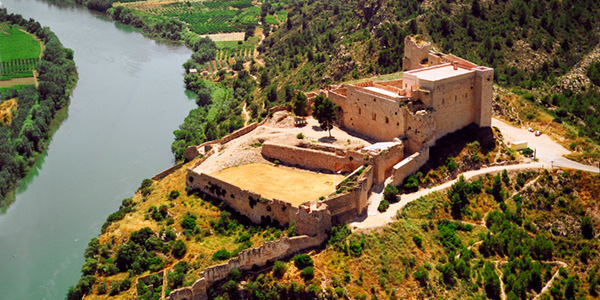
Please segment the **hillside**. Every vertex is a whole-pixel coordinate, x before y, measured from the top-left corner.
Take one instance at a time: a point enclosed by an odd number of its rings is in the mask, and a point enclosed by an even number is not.
[[[291,102],[295,90],[308,91],[366,78],[400,78],[405,36],[420,33],[438,49],[495,68],[494,114],[514,124],[543,131],[575,153],[570,158],[590,163],[600,159],[598,101],[600,70],[596,57],[599,4],[593,1],[417,1],[352,1],[275,2],[278,11],[287,12],[285,22],[271,22],[254,32],[254,38],[265,38],[252,56],[235,45],[211,42],[186,35],[180,36],[194,51],[192,59],[183,65],[187,71],[195,67],[210,74],[190,73],[185,76],[186,87],[196,94],[198,105],[176,132],[172,148],[177,160],[182,160],[184,147],[219,138],[251,121],[261,121],[268,117],[268,108]],[[469,183],[460,180],[447,191],[431,194],[407,205],[392,224],[373,231],[354,232],[346,226],[333,228],[326,246],[297,261],[293,259],[275,263],[271,269],[248,272],[232,272],[227,279],[211,286],[210,299],[564,299],[598,298],[599,245],[596,236],[600,219],[595,201],[600,194],[598,177],[589,173],[539,170],[520,173],[489,174]],[[166,293],[178,287],[192,285],[203,268],[219,263],[219,249],[233,254],[287,234],[287,229],[246,224],[219,203],[185,191],[185,170],[194,160],[160,181],[146,181],[134,197],[125,200],[117,213],[110,216],[97,242],[91,241],[81,281],[68,294],[74,300],[87,293],[87,298],[134,297],[136,291],[131,287],[137,278],[165,269],[172,271],[163,282],[157,276],[151,279],[153,287],[166,286]],[[481,167],[481,161],[511,162],[522,157],[502,146],[497,130],[492,139],[474,141],[467,132],[464,145],[441,153],[422,174],[412,177],[412,188],[435,185],[467,169]],[[143,285],[137,287],[142,299],[157,299],[162,296]],[[590,79],[583,86],[572,80],[573,74]],[[196,219],[182,223],[189,213]],[[591,62],[582,65],[578,62],[585,57]]]
[[[311,275],[304,274],[290,261],[258,276],[245,276],[214,287],[214,299],[398,299],[402,298],[415,299],[530,299],[538,296],[542,299],[597,299],[598,242],[596,238],[598,214],[593,195],[600,193],[597,176],[578,172],[529,171],[524,173],[487,175],[471,182],[458,181],[448,192],[431,194],[407,205],[394,223],[375,231],[351,233],[346,226],[334,228],[325,250],[310,253],[315,268]]]

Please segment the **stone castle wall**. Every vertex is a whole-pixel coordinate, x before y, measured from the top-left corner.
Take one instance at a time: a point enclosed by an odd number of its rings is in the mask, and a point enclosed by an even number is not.
[[[406,158],[397,164],[393,168],[392,180],[391,184],[397,186],[402,184],[405,178],[413,174],[423,166],[429,159],[429,148],[425,148],[420,151],[416,152],[410,156]]]
[[[265,199],[259,194],[244,189],[216,178],[204,173],[197,173],[190,169],[186,181],[186,186],[194,189],[198,189],[204,193],[222,200],[239,213],[247,217],[254,223],[276,222],[283,226],[287,225],[293,220],[296,222],[295,229],[296,234],[313,236],[321,233],[331,227],[331,217],[326,209],[308,211],[294,206],[287,202],[275,199]]]
[[[356,183],[351,191],[347,191],[341,194],[335,196],[329,197],[325,200],[319,202],[327,205],[327,209],[329,210],[332,217],[332,225],[344,224],[353,220],[358,216],[366,213],[368,202],[368,197],[370,189],[373,183],[373,178],[374,170],[370,165],[363,170],[362,174],[355,179]],[[348,175],[353,177],[353,174]]]
[[[222,138],[221,137],[220,144],[222,145],[230,141],[248,133],[249,132],[255,129],[259,124],[255,122],[253,123],[248,125],[242,128],[237,130],[230,134]]]
[[[373,163],[374,172],[373,181],[376,183],[383,183],[387,177],[391,176],[392,167],[404,158],[405,153],[404,146],[401,142],[400,144],[395,145],[373,157],[374,162]]]
[[[217,265],[207,268],[200,273],[201,278],[194,283],[191,287],[186,287],[175,290],[166,298],[169,300],[204,300],[208,299],[206,292],[210,285],[226,278],[232,270],[236,268],[240,270],[250,270],[254,267],[263,267],[269,263],[292,256],[307,249],[317,247],[323,243],[328,236],[323,234],[315,237],[305,236],[285,237],[277,241],[265,242],[261,247],[244,250],[238,256],[231,259],[226,263]]]
[[[342,107],[343,111],[342,123],[344,127],[381,141],[389,141],[404,134],[407,125],[406,120],[406,114],[409,112],[397,102],[386,98],[369,91],[348,85],[347,93],[346,97],[340,94],[333,92],[329,92],[328,95],[336,105]]]
[[[215,140],[206,142],[197,146],[188,146],[185,150],[184,155],[185,161],[192,161],[196,156],[202,155],[201,150],[204,146],[208,150],[210,150],[212,145],[218,144],[222,145],[232,140],[237,138],[250,132],[260,125],[255,122],[235,131],[232,133],[220,139]]]
[[[351,172],[365,163],[370,162],[364,159],[364,155],[354,151],[345,151],[338,148],[336,152],[332,152],[277,144],[269,142],[265,142],[262,146],[261,154],[266,157],[274,160],[278,160],[283,163],[294,166],[301,166],[302,168],[317,171],[339,172],[337,171]]]

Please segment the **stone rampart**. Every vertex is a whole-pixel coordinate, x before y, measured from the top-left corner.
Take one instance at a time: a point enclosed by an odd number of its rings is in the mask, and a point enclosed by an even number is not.
[[[207,268],[200,273],[201,278],[190,287],[181,288],[172,292],[167,299],[170,300],[181,300],[185,299],[192,300],[203,300],[207,299],[206,291],[211,284],[227,278],[232,269],[246,270],[250,270],[254,267],[263,267],[269,263],[292,256],[302,251],[319,246],[326,240],[327,236],[325,233],[314,237],[307,236],[285,237],[277,241],[265,242],[261,247],[244,250],[236,257],[231,259],[226,263]]]
[[[262,147],[261,155],[274,160],[278,160],[283,163],[294,166],[299,166],[305,169],[317,171],[339,172],[337,171],[351,172],[365,163],[370,162],[368,157],[366,161],[363,154],[353,151],[338,150],[335,153],[326,151],[277,144],[269,142],[265,142]]]
[[[235,131],[232,133],[222,138],[221,137],[220,144],[222,145],[230,141],[248,133],[253,130],[259,125],[255,122]]]
[[[346,178],[355,183],[352,187],[346,187],[347,190],[341,194],[329,197],[323,201],[319,201],[319,205],[321,203],[326,204],[331,216],[333,225],[343,224],[353,220],[360,215],[366,213],[369,192],[373,182],[374,170],[372,166],[367,166],[360,175],[356,176],[354,172]],[[338,188],[344,185],[342,184]],[[353,179],[351,178],[357,176]]]
[[[392,167],[404,158],[404,146],[401,142],[383,151],[377,155],[373,157],[374,163],[373,161],[374,174],[373,179],[375,183],[383,183],[387,177],[391,176],[392,172]]]
[[[162,179],[170,174],[181,167],[183,164],[184,163],[179,163],[157,174],[153,177],[151,179],[156,181]]]
[[[205,153],[208,150],[212,149],[212,145],[219,144],[221,140],[214,140],[195,146],[189,146],[185,149],[184,156],[184,157],[186,161],[190,161],[194,159],[196,157],[203,154],[201,150],[203,148]]]
[[[401,185],[405,178],[414,173],[421,167],[429,160],[429,148],[425,148],[417,152],[406,158],[397,164],[393,168],[392,180],[391,184],[396,186]]]
[[[293,206],[287,202],[275,199],[268,199],[261,197],[261,195],[244,189],[204,173],[196,173],[192,169],[188,169],[188,175],[186,179],[186,186],[191,188],[198,189],[204,193],[222,200],[239,213],[247,217],[254,223],[267,223],[276,222],[283,226],[288,225],[293,219],[296,223],[295,230],[296,234],[313,236],[323,232],[329,229],[331,225],[330,215],[325,207],[317,210],[311,210],[307,211],[298,207]]]

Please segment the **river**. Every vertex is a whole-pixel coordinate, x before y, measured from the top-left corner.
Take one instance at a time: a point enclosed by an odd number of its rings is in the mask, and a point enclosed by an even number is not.
[[[9,12],[22,14],[25,18],[33,18],[54,31],[65,46],[74,49],[79,81],[73,93],[67,117],[55,134],[47,151],[30,173],[16,193],[16,199],[0,217],[0,299],[64,299],[69,286],[77,283],[83,261],[83,251],[91,238],[99,234],[100,228],[108,215],[117,210],[122,199],[133,195],[143,179],[151,177],[174,163],[170,148],[174,131],[196,104],[184,94],[182,63],[191,56],[190,50],[180,45],[170,45],[156,42],[129,28],[115,23],[98,14],[82,8],[33,0],[0,0]]]

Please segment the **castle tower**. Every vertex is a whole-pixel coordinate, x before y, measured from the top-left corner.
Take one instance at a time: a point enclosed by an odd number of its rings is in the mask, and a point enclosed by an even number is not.
[[[475,122],[481,127],[490,127],[491,125],[492,106],[493,88],[493,76],[494,70],[491,68],[481,66],[474,68],[475,74],[474,90]]]
[[[420,68],[422,67],[422,63],[427,63],[429,55],[431,48],[431,44],[422,40],[416,36],[406,36],[404,43],[404,57],[402,61],[402,70],[405,71]]]

